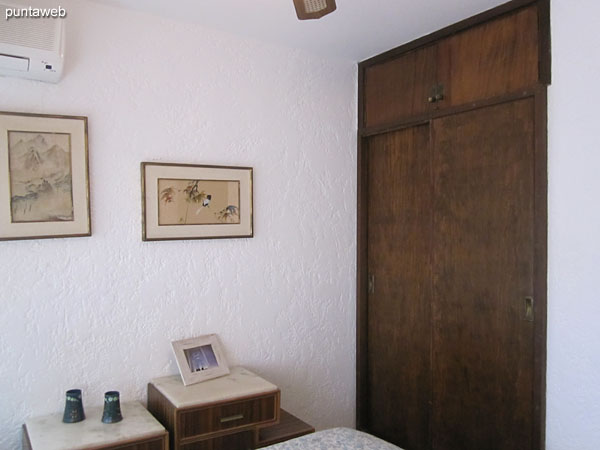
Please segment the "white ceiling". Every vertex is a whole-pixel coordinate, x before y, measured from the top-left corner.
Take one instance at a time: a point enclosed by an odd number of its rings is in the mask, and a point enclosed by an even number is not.
[[[136,10],[144,11],[175,19],[193,22],[208,27],[289,47],[302,49],[329,57],[336,57],[358,61],[362,60],[503,3],[503,0],[337,0],[337,11],[318,20],[301,21],[297,20],[292,0],[93,0],[98,2]]]

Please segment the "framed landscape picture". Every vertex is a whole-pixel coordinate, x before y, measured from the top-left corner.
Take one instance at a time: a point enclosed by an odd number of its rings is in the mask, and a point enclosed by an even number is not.
[[[173,348],[184,385],[189,385],[221,376],[229,374],[230,372],[218,339],[217,334],[211,334],[172,342]]]
[[[142,180],[142,237],[144,241],[184,239],[233,238],[253,237],[252,184],[252,168],[144,162],[141,164]]]
[[[87,117],[82,117],[0,112],[0,198],[0,240],[29,239],[91,236],[87,129]]]

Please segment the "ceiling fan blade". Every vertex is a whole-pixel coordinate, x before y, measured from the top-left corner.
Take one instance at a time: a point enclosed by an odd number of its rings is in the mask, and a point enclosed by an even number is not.
[[[336,5],[335,0],[293,0],[298,19],[302,20],[313,19],[318,19],[336,10]]]

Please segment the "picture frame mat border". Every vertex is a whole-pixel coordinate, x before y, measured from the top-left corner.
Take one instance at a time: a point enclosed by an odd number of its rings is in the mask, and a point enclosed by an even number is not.
[[[183,384],[186,386],[230,374],[230,371],[217,335],[215,334],[209,334],[191,338],[175,341],[171,341],[176,360],[182,379]],[[184,351],[191,348],[201,347],[206,345],[210,345],[218,363],[218,367],[205,370],[201,372],[192,372],[190,368]]]
[[[153,162],[142,162],[140,166],[141,172],[142,204],[142,241],[179,240],[232,238],[253,238],[253,167],[185,164]],[[158,210],[159,194],[157,188],[158,178],[187,179],[197,179],[215,181],[223,180],[240,182],[240,224],[235,224],[185,225],[185,229],[180,225],[158,225]]]
[[[7,175],[0,178],[0,241],[15,240],[78,237],[92,236],[91,218],[89,163],[88,118],[84,116],[76,116],[0,111],[0,173]],[[11,201],[10,192],[8,131],[51,133],[67,133],[71,135],[71,159],[74,221],[61,222],[12,222]]]

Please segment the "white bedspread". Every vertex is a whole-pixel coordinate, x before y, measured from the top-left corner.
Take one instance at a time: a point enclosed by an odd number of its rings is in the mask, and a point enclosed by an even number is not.
[[[275,450],[402,450],[398,447],[366,433],[347,428],[334,428],[327,430],[321,431],[267,447],[264,449]]]

